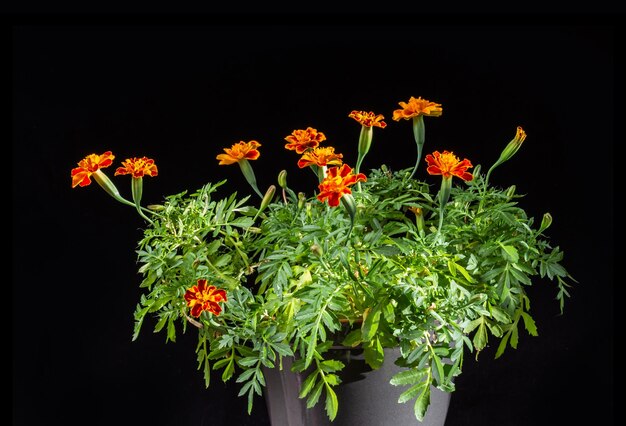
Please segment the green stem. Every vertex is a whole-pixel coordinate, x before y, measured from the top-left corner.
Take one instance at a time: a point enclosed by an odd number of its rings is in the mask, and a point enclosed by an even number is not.
[[[263,199],[263,195],[260,191],[257,186],[255,175],[251,166],[247,159],[241,159],[238,163],[243,174],[246,179],[255,192]]]
[[[154,224],[152,220],[145,215],[142,210],[141,202],[143,185],[142,180],[142,176],[137,178],[133,177],[131,183],[131,191],[134,202],[136,209],[140,216],[146,220],[152,225]]]
[[[442,178],[442,182],[439,194],[440,213],[439,222],[438,232],[440,233],[442,228],[445,209],[445,207],[448,201],[451,191],[452,177],[444,177]]]
[[[414,167],[408,179],[412,179],[416,172],[421,160],[424,142],[425,142],[425,126],[422,114],[417,116],[413,118],[413,131],[414,137],[417,147],[417,159]]]

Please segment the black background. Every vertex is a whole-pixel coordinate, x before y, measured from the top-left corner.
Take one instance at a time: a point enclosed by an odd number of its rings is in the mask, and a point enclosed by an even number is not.
[[[578,281],[561,317],[554,283],[540,280],[528,289],[540,336],[521,334],[519,348],[494,361],[495,341],[476,361],[469,355],[451,402],[446,426],[473,425],[613,424],[613,218],[614,25],[607,22],[537,21],[507,18],[480,25],[417,25],[422,20],[398,18],[383,25],[384,19],[337,20],[295,19],[269,25],[244,26],[229,18],[177,24],[156,24],[130,19],[92,22],[88,19],[40,23],[23,22],[12,26],[12,109],[13,281],[12,285],[13,425],[269,425],[262,397],[248,416],[234,380],[223,385],[217,374],[207,391],[196,365],[193,329],[170,344],[147,323],[138,341],[131,342],[134,309],[141,293],[134,250],[144,224],[131,207],[117,203],[96,185],[71,189],[70,170],[87,154],[113,150],[117,162],[134,155],[155,158],[160,176],[143,180],[145,203],[161,202],[163,196],[227,178],[229,190],[251,193],[237,167],[218,167],[215,156],[236,141],[255,139],[261,143],[261,158],[253,164],[262,189],[273,183],[279,170],[287,168],[291,185],[309,192],[315,183],[312,176],[297,170],[294,154],[283,149],[285,135],[309,125],[323,131],[349,164],[355,163],[359,126],[346,115],[355,108],[384,114],[389,127],[375,130],[373,146],[363,166],[412,167],[415,150],[409,123],[390,120],[399,102],[417,95],[444,105],[441,118],[426,118],[426,152],[447,149],[487,169],[521,124],[529,136],[517,156],[493,173],[492,184],[517,187],[526,196],[520,203],[534,218],[551,211],[555,221],[547,234],[566,252],[563,264]],[[130,179],[114,178],[123,194],[130,198]],[[420,177],[439,185],[422,170]]]

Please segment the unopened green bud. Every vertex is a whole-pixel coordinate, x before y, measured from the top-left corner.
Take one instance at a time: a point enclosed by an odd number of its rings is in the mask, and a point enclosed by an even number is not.
[[[304,207],[306,200],[306,196],[303,192],[299,192],[298,195],[298,209],[302,209]]]
[[[423,209],[418,207],[409,207],[409,210],[413,212],[415,214],[416,220],[416,225],[418,229],[420,235],[423,235],[425,231],[424,216]]]
[[[526,134],[522,127],[517,126],[517,128],[515,137],[509,143],[502,152],[500,156],[499,162],[504,162],[511,158],[519,149],[526,138]]]
[[[514,195],[516,190],[516,186],[514,184],[507,189],[506,194],[507,199],[511,199]]]
[[[275,194],[276,190],[276,186],[274,185],[270,185],[267,190],[262,200],[259,210],[259,212],[263,211],[271,202]]]
[[[323,253],[323,249],[317,244],[313,244],[310,248],[311,252],[316,256],[320,258],[322,257]]]
[[[542,232],[550,226],[551,226],[552,222],[552,217],[550,213],[545,213],[543,216],[539,231],[537,232],[541,233]]]
[[[156,204],[150,204],[152,205],[147,205],[147,208],[153,211],[155,211],[157,212],[165,210],[165,206]]]
[[[280,187],[284,189],[287,188],[287,174],[286,170],[283,170],[279,173],[278,178],[278,183]]]
[[[485,179],[485,183],[488,184],[490,176],[493,170],[501,164],[513,157],[519,149],[526,138],[526,134],[522,127],[518,126],[517,128],[515,137],[509,142],[505,148],[501,153],[499,158],[490,168]]]
[[[356,202],[352,194],[350,193],[348,194],[344,194],[341,198],[341,203],[348,213],[350,217],[351,221],[349,234],[350,234],[354,225],[355,221],[356,211],[357,211]]]

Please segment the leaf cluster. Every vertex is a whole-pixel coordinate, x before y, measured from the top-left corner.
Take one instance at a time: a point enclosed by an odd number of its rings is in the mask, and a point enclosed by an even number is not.
[[[176,334],[191,325],[198,333],[197,360],[208,387],[213,370],[220,370],[224,382],[233,379],[242,386],[240,396],[247,396],[249,412],[255,395],[262,395],[266,368],[282,368],[283,357],[295,357],[292,370],[307,374],[299,394],[311,408],[323,398],[329,419],[334,419],[340,407],[334,388],[340,384],[344,364],[330,356],[331,348],[362,348],[367,364],[375,370],[383,364],[386,348],[400,347],[401,357],[393,361],[404,369],[391,380],[391,386],[406,386],[399,403],[413,401],[416,418],[422,420],[429,406],[431,385],[448,392],[454,391],[454,378],[462,372],[464,353],[481,353],[489,344],[497,344],[496,358],[519,343],[521,330],[537,336],[527,289],[540,279],[556,282],[556,298],[562,310],[572,278],[561,264],[564,254],[545,237],[546,224],[537,225],[519,204],[514,188],[501,189],[489,186],[479,172],[473,180],[453,187],[445,210],[439,208],[436,190],[425,182],[410,178],[410,170],[392,171],[383,166],[370,172],[367,181],[353,190],[357,214],[321,203],[313,196],[304,199],[289,191],[275,195],[265,210],[259,211],[247,197],[217,197],[217,188],[225,183],[208,184],[192,194],[182,193],[167,198],[157,219],[145,230],[137,251],[144,292],[136,308],[134,340],[148,317],[154,321],[153,331],[165,332],[167,341],[176,341]],[[183,294],[201,278],[227,291],[228,300],[219,316],[205,312],[198,318],[190,318]],[[420,209],[424,226],[418,222],[415,209]],[[445,215],[440,229],[440,214]]]

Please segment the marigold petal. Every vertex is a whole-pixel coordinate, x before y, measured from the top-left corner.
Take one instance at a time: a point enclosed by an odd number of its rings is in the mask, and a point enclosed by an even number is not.
[[[72,189],[79,185],[82,187],[89,185],[91,182],[90,175],[91,174],[84,169],[79,167],[74,169],[71,171],[72,183]]]
[[[201,314],[203,310],[203,308],[202,304],[198,303],[199,304],[196,304],[191,307],[190,314],[194,317],[199,317]]]
[[[260,152],[256,149],[262,145],[256,140],[252,140],[247,142],[243,141],[234,144],[229,148],[223,148],[224,153],[218,154],[215,159],[219,160],[219,165],[229,165],[240,162],[242,160],[257,160],[260,156]]]

